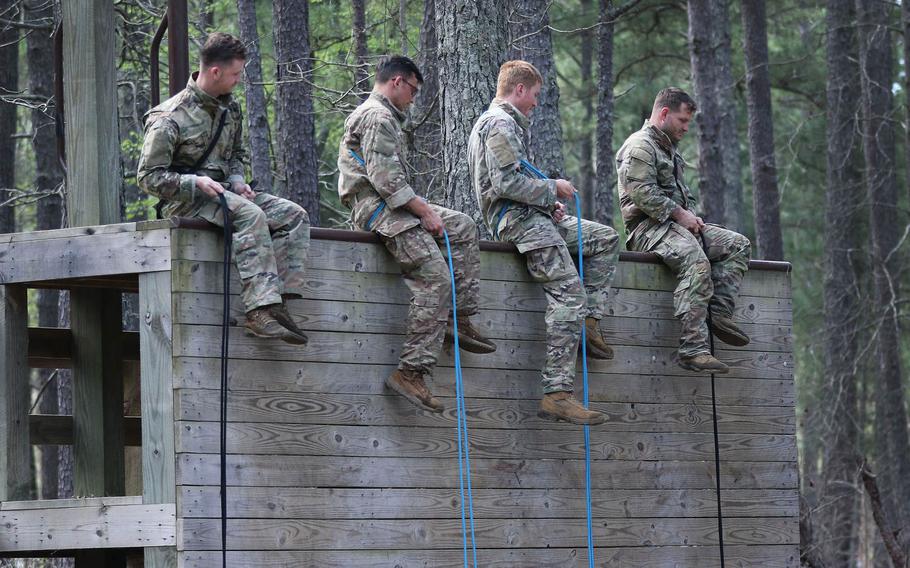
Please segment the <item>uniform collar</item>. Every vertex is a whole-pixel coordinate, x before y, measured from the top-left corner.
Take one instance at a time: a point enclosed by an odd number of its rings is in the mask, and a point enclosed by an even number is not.
[[[216,110],[222,106],[226,106],[231,102],[232,98],[230,94],[214,97],[200,88],[196,82],[198,75],[198,71],[193,72],[187,83],[187,89],[192,92],[203,108],[210,110]]]
[[[375,100],[390,110],[399,122],[400,123],[404,123],[406,117],[405,113],[400,110],[384,95],[374,90],[370,95],[370,99]]]
[[[650,121],[646,119],[642,128],[642,130],[646,131],[653,140],[663,149],[672,156],[676,151],[676,146],[673,144],[668,135],[658,128],[650,123]]]
[[[523,130],[528,130],[530,123],[530,119],[522,113],[513,105],[509,102],[499,98],[494,98],[490,106],[492,108],[497,108],[503,111],[513,118]]]

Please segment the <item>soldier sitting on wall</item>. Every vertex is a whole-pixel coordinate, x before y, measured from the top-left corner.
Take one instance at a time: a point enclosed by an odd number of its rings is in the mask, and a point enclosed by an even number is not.
[[[688,94],[678,88],[667,88],[657,94],[650,117],[641,129],[630,136],[616,155],[621,210],[628,235],[627,246],[630,250],[656,253],[680,280],[674,294],[675,316],[682,321],[682,332],[678,354],[680,366],[688,370],[727,373],[729,367],[711,355],[708,343],[707,315],[710,308],[713,333],[723,342],[736,346],[748,345],[749,338],[732,320],[737,295],[751,255],[751,243],[746,237],[717,225],[707,224],[695,214],[695,201],[683,177],[684,162],[676,148],[688,129],[697,105]]]
[[[468,318],[478,312],[480,259],[477,229],[473,221],[462,213],[431,204],[418,196],[407,182],[403,165],[404,139],[401,126],[407,109],[419,91],[423,76],[413,61],[404,56],[384,57],[377,65],[375,86],[371,95],[346,118],[338,159],[340,199],[352,211],[351,218],[354,226],[377,233],[385,246],[400,265],[405,282],[412,294],[408,315],[407,334],[400,356],[398,368],[386,381],[387,385],[419,407],[434,412],[443,412],[443,404],[432,395],[423,378],[432,375],[445,339],[453,338],[451,316],[451,287],[448,265],[441,249],[444,245],[443,231],[447,232],[451,244],[458,311],[458,332],[461,348],[477,353],[495,352],[495,345],[473,326]]]
[[[289,343],[303,345],[308,340],[290,315],[285,304],[288,299],[301,298],[304,288],[304,270],[309,250],[309,219],[306,211],[293,202],[264,193],[254,192],[244,179],[244,165],[247,155],[242,143],[242,117],[239,104],[232,98],[231,92],[240,80],[246,58],[246,50],[239,39],[224,33],[212,33],[201,50],[200,70],[193,74],[184,90],[146,113],[145,137],[138,167],[138,182],[141,189],[159,198],[162,213],[166,216],[197,217],[223,227],[224,218],[218,195],[225,195],[233,227],[232,253],[242,281],[241,297],[246,311],[245,329],[248,334],[260,337],[279,338]]]
[[[542,375],[543,396],[538,414],[544,418],[582,424],[599,424],[605,421],[605,414],[585,409],[572,395],[582,326],[586,329],[588,354],[597,359],[613,359],[613,351],[601,335],[599,324],[604,315],[618,255],[618,235],[611,227],[565,215],[565,205],[557,199],[572,199],[577,191],[567,179],[530,179],[521,164],[527,157],[528,117],[535,106],[543,81],[539,71],[529,62],[516,60],[504,63],[499,72],[496,97],[474,125],[468,143],[468,157],[473,185],[485,219],[495,238],[513,243],[526,258],[528,272],[535,281],[541,282],[548,302],[545,318],[547,330],[547,353]],[[569,251],[577,248],[577,229],[581,223],[586,280],[583,287]]]

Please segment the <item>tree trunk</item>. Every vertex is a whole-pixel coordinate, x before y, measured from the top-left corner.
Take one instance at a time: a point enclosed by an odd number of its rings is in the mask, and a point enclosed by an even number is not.
[[[725,202],[725,216],[728,228],[742,232],[744,228],[744,212],[740,149],[737,125],[737,117],[735,95],[735,81],[732,74],[732,55],[729,10],[729,0],[714,0],[712,26],[715,37],[715,54],[719,81],[717,90],[719,107],[722,114],[718,117],[720,121],[721,149],[723,159]]]
[[[538,69],[543,77],[543,83],[536,107],[530,116],[529,143],[530,161],[551,178],[565,178],[564,159],[562,149],[562,131],[559,112],[559,91],[553,53],[553,48],[549,24],[549,14],[550,0],[512,0],[509,18],[511,39],[508,55],[508,59],[522,59],[531,63]]]
[[[901,1],[901,16],[903,44],[904,66],[904,88],[906,99],[905,120],[907,124],[910,124],[910,2]],[[907,167],[910,168],[910,128],[906,128],[905,154]],[[910,175],[907,182],[908,188],[910,188]]]
[[[615,167],[612,142],[614,117],[613,67],[614,27],[612,20],[612,0],[600,0],[599,10],[598,51],[598,65],[599,69],[597,95],[596,158],[597,167],[593,195],[593,221],[613,226],[613,189],[615,182]]]
[[[352,0],[352,32],[354,40],[355,70],[355,85],[354,89],[360,100],[364,100],[370,91],[369,77],[370,73],[369,69],[368,50],[366,31],[365,4],[367,0]]]
[[[16,133],[17,105],[0,101],[0,203],[5,203],[12,195],[6,190],[15,187],[15,167],[16,139],[12,137]],[[12,25],[0,23],[0,92],[18,92],[18,45],[19,33],[18,28]],[[15,208],[10,204],[0,206],[0,233],[8,233],[15,232]],[[4,19],[12,19],[18,13],[16,0],[0,0],[0,14],[4,14]]]
[[[307,209],[312,226],[319,226],[318,164],[316,150],[314,111],[310,81],[312,81],[312,65],[309,35],[308,0],[276,0],[273,5],[278,89],[277,95],[279,122],[279,152],[284,153],[286,196]]]
[[[749,125],[748,129],[753,187],[753,201],[757,250],[757,258],[773,260],[783,260],[783,244],[780,223],[779,198],[774,150],[773,121],[768,60],[767,29],[765,0],[752,0],[741,3],[747,87],[746,93]]]
[[[237,6],[241,41],[247,46],[247,58],[244,79],[248,133],[250,144],[252,178],[258,181],[259,189],[270,191],[273,187],[269,139],[269,128],[264,88],[262,84],[262,71],[259,36],[258,32],[255,0],[237,0]]]
[[[905,220],[898,216],[898,196],[895,166],[895,112],[891,88],[895,80],[893,65],[893,43],[888,25],[892,23],[890,5],[883,3],[870,4],[864,0],[857,0],[863,116],[863,141],[865,157],[867,192],[869,202],[874,285],[875,327],[878,333],[878,357],[875,431],[878,462],[876,468],[881,474],[881,488],[896,525],[905,527],[910,518],[910,455],[910,446],[901,361],[900,334],[896,303],[899,299],[900,253],[897,249]]]
[[[399,0],[398,28],[400,35],[400,54],[407,56],[409,50],[407,32],[407,0]]]
[[[813,525],[818,536],[809,546],[818,547],[829,568],[846,568],[851,565],[858,529],[855,522],[859,501],[856,457],[859,453],[856,364],[858,339],[862,310],[856,292],[858,275],[851,257],[861,246],[858,227],[862,225],[860,214],[864,196],[859,141],[855,135],[860,102],[859,69],[856,63],[856,45],[853,0],[827,0],[827,183],[825,212],[824,327],[824,371],[823,398],[817,406],[820,419],[817,435],[824,445],[817,518]],[[759,200],[756,196],[756,231],[760,230]],[[757,117],[753,117],[750,103],[750,128]],[[757,169],[753,157],[753,172]]]
[[[709,222],[729,225],[727,198],[730,194],[727,190],[731,182],[728,178],[727,153],[724,147],[730,142],[725,136],[724,123],[730,120],[730,109],[725,107],[726,98],[723,92],[724,68],[720,37],[725,34],[729,37],[729,30],[722,31],[717,28],[729,27],[729,22],[720,19],[721,11],[717,6],[724,0],[688,0],[688,33],[691,64],[695,88],[695,96],[698,106],[697,116],[699,156],[699,192],[705,220]]]
[[[445,189],[445,205],[465,213],[474,219],[483,236],[490,235],[482,221],[466,163],[467,141],[474,122],[487,107],[494,95],[498,69],[505,56],[507,38],[505,3],[494,0],[436,0],[436,19],[438,38],[438,59],[440,94],[440,111],[442,127],[442,171]]]
[[[48,102],[47,108],[36,108],[31,111],[32,146],[35,157],[35,189],[40,192],[51,192],[58,190],[63,181],[56,145],[53,100],[54,75],[46,71],[53,68],[53,39],[48,31],[38,30],[27,35],[28,90],[30,94]],[[58,446],[43,446],[41,450],[42,478],[42,499],[52,499],[58,497]],[[41,198],[37,203],[37,230],[58,229],[62,223],[62,208],[59,194],[52,193]],[[59,291],[47,289],[37,291],[38,325],[44,327],[57,327],[59,323]],[[49,382],[42,396],[38,411],[44,414],[58,414],[58,398],[57,377]],[[25,5],[27,19],[31,21],[46,19],[53,21],[53,6],[45,0],[29,0]],[[40,369],[38,374],[41,385],[53,376],[50,370]]]
[[[577,186],[582,198],[583,218],[594,219],[594,158],[593,133],[589,128],[595,119],[593,72],[594,44],[597,38],[595,31],[587,29],[579,33],[580,71],[581,95],[583,111],[583,133],[579,145],[579,173]],[[595,6],[592,0],[580,0],[582,14],[587,18],[592,17]]]
[[[411,123],[408,130],[409,150],[408,164],[412,185],[419,194],[432,201],[444,202],[444,186],[439,182],[441,144],[440,140],[441,134],[439,114],[439,90],[435,0],[424,0],[423,21],[420,30],[418,65],[424,78],[424,82],[411,110]]]

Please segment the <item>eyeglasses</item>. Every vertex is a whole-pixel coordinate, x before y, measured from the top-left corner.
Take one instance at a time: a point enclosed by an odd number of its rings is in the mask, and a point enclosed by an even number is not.
[[[412,90],[412,97],[416,97],[419,92],[419,86],[413,84],[409,81],[401,77],[402,81],[408,85]]]

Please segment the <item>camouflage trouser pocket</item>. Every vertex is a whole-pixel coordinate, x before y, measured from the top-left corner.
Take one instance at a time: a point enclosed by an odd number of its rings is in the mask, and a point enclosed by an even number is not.
[[[405,272],[419,268],[440,254],[438,246],[433,238],[426,230],[418,226],[402,232],[392,237],[379,235],[389,252]]]
[[[576,275],[577,271],[566,246],[564,244],[530,250],[526,252],[527,269],[532,279],[538,282],[547,282],[564,279]]]

